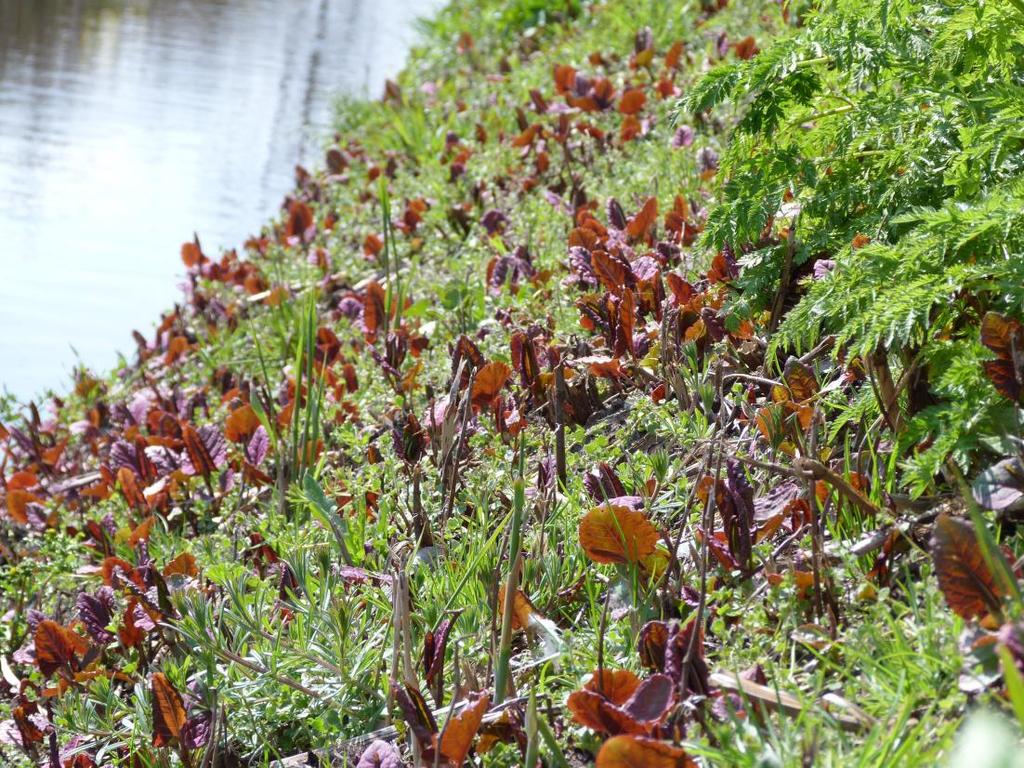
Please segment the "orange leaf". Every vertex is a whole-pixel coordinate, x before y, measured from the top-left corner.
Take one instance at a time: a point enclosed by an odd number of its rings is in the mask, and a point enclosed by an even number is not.
[[[306,232],[314,225],[314,218],[312,210],[306,203],[299,201],[292,201],[288,209],[288,217],[285,224],[285,233],[286,237],[295,237],[302,238]]]
[[[576,77],[576,71],[573,67],[566,65],[555,65],[553,72],[553,77],[557,93],[564,94],[574,88]]]
[[[584,689],[598,693],[613,703],[619,705],[624,704],[635,693],[641,682],[637,676],[630,670],[617,670],[603,669],[598,672],[593,673],[589,681],[584,685]]]
[[[152,527],[155,521],[155,517],[150,515],[141,522],[131,533],[129,540],[130,545],[134,547],[141,541],[149,539]]]
[[[533,124],[514,138],[511,142],[511,146],[519,148],[531,145],[540,132],[540,126],[537,124]]]
[[[7,497],[7,509],[11,518],[20,524],[24,525],[28,523],[28,520],[26,508],[29,503],[38,503],[43,500],[33,493],[20,489],[9,490]]]
[[[695,768],[696,764],[683,749],[662,741],[631,735],[619,735],[608,739],[602,746],[596,758],[595,768]]]
[[[119,578],[129,578],[143,589],[147,588],[135,572],[133,566],[126,561],[115,556],[109,556],[103,560],[100,570],[101,577],[105,586],[114,586],[114,579],[115,575]]]
[[[191,268],[200,264],[204,259],[197,237],[193,242],[187,242],[182,245],[180,253],[182,262],[187,268]]]
[[[535,608],[527,596],[521,590],[516,589],[513,599],[513,606],[512,623],[513,629],[527,629],[531,615],[537,612]],[[498,606],[499,612],[503,613],[505,604],[505,586],[500,586],[498,594]]]
[[[363,242],[363,252],[368,256],[377,256],[383,249],[384,245],[383,240],[377,235],[372,233],[367,235]]]
[[[167,346],[167,351],[164,360],[165,365],[170,365],[182,357],[187,351],[189,347],[188,339],[184,336],[180,335],[176,335],[171,338]]]
[[[636,306],[633,292],[629,289],[625,289],[618,307],[619,323],[619,329],[621,332],[621,339],[626,351],[633,355],[635,354],[634,337]],[[617,344],[616,352],[620,351]]]
[[[164,567],[162,574],[166,577],[177,574],[195,578],[198,574],[195,558],[191,553],[185,552],[176,557]]]
[[[567,244],[571,247],[582,247],[592,251],[599,245],[599,236],[593,230],[582,227],[577,227],[570,231]]]
[[[68,439],[64,439],[59,443],[41,452],[43,463],[51,467],[55,467],[59,461],[68,443]],[[92,413],[96,412],[93,409]]]
[[[783,378],[790,391],[793,401],[802,402],[811,399],[819,390],[818,383],[812,369],[795,358],[791,357],[785,364]]]
[[[598,355],[594,355],[574,360],[574,364],[587,364],[587,369],[593,376],[601,378],[617,378],[622,375],[621,362],[618,358]]]
[[[638,88],[625,90],[620,100],[618,109],[621,114],[632,115],[638,113],[643,107],[646,101],[646,97],[643,91]]]
[[[675,703],[674,684],[669,676],[661,674],[654,675],[641,682],[630,672],[618,671],[600,676],[606,687],[602,690],[598,689],[597,682],[599,677],[595,674],[583,689],[573,692],[567,700],[567,705],[576,721],[599,732],[611,734],[629,733],[638,734],[649,734],[671,710]]]
[[[639,119],[634,115],[626,115],[620,128],[620,138],[623,144],[628,143],[642,134],[643,127]]]
[[[120,467],[117,473],[117,482],[121,492],[129,506],[133,509],[143,508],[148,506],[145,498],[137,482],[135,473],[129,467]]]
[[[489,707],[490,697],[486,692],[479,692],[469,694],[469,703],[459,714],[452,717],[443,731],[440,738],[440,752],[445,757],[457,768],[463,765],[470,748],[480,726],[484,715]]]
[[[753,36],[747,36],[734,44],[734,49],[735,53],[738,58],[746,60],[751,58],[760,51]]]
[[[8,491],[22,489],[26,490],[35,486],[38,484],[38,478],[35,473],[27,471],[18,471],[11,475],[6,484]]]
[[[658,540],[658,533],[643,512],[632,510],[624,506],[607,504],[591,509],[582,519],[579,526],[580,543],[588,557],[599,563],[618,563],[637,562],[654,553]]]
[[[145,630],[136,624],[136,611],[139,607],[138,601],[132,598],[125,609],[123,625],[118,630],[118,635],[121,642],[126,648],[134,647],[141,643],[146,634]]]
[[[1014,352],[1018,354],[1024,353],[1024,347],[1022,347],[1022,333],[1024,333],[1021,323],[1014,319],[1005,317],[994,312],[987,312],[983,318],[981,326],[981,343],[1002,359],[1012,360]]]
[[[487,406],[504,386],[510,377],[512,372],[511,368],[503,362],[495,361],[483,366],[478,372],[472,388],[472,401],[474,405]]]
[[[985,561],[972,524],[965,520],[942,514],[936,521],[931,540],[930,547],[939,584],[951,609],[961,617],[969,619],[1000,611],[1002,593]]]
[[[670,48],[665,57],[665,66],[670,69],[677,69],[683,52],[683,43],[680,41],[676,41]]]
[[[567,700],[567,706],[576,722],[598,732],[615,734],[620,733],[647,732],[625,713],[621,707],[610,702],[606,698],[595,692],[584,689],[571,693]]]
[[[261,424],[250,404],[245,404],[230,413],[225,423],[225,435],[228,440],[235,443],[246,442]]]
[[[152,714],[153,718],[153,747],[159,747],[167,746],[172,740],[177,740],[186,721],[186,714],[181,696],[163,673],[157,672],[152,675],[151,684],[151,689],[153,700]]]
[[[382,327],[385,321],[385,303],[386,295],[382,286],[377,281],[372,281],[366,286],[364,300],[363,321],[364,329],[369,336],[375,335],[378,329]]]
[[[629,237],[636,239],[642,237],[656,221],[658,212],[658,207],[657,198],[651,197],[645,203],[641,210],[627,225],[626,232]]]

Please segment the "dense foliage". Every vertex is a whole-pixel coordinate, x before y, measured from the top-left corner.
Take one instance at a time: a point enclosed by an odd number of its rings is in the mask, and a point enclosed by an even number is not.
[[[312,751],[338,765],[725,766],[974,764],[979,751],[954,735],[973,708],[1003,711],[1024,724],[1024,630],[1017,515],[1024,496],[1017,417],[1024,398],[1021,177],[1024,11],[1018,2],[884,2],[456,0],[424,27],[425,44],[380,101],[342,103],[322,170],[300,170],[279,217],[237,250],[212,256],[195,240],[182,246],[186,295],[109,377],[79,370],[72,391],[32,404],[0,404],[0,590],[4,599],[0,758],[55,767],[263,765]],[[1010,719],[976,719],[966,731],[993,753],[1020,738]]]
[[[892,369],[881,373],[902,381],[900,410],[912,421],[901,437],[904,450],[928,442],[909,456],[909,481],[917,494],[928,490],[950,454],[969,473],[984,439],[1015,435],[1013,412],[986,379],[979,361],[987,357],[977,331],[986,311],[1020,313],[1024,303],[1022,192],[1024,84],[1020,65],[1024,42],[1018,2],[877,2],[829,3],[804,29],[752,59],[718,67],[684,98],[685,109],[699,111],[724,103],[738,104],[739,121],[721,165],[726,181],[721,202],[712,212],[703,238],[709,246],[741,248],[743,304],[750,311],[768,308],[782,278],[789,283],[807,275],[805,291],[771,340],[771,349],[807,349],[828,333],[850,354]],[[779,237],[779,228],[792,229],[792,238]]]

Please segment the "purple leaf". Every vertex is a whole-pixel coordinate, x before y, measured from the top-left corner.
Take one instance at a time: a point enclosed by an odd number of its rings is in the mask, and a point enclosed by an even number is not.
[[[546,454],[543,458],[539,460],[537,468],[537,474],[536,491],[543,493],[554,489],[557,475],[557,463],[553,454]]]
[[[726,57],[730,47],[727,34],[725,32],[721,32],[718,36],[716,42],[716,51],[719,57]]]
[[[579,283],[584,288],[598,286],[598,281],[593,269],[591,253],[586,249],[580,246],[574,246],[569,248],[569,265],[570,273],[569,282]]]
[[[258,468],[264,461],[269,451],[269,447],[270,443],[268,433],[261,424],[254,432],[245,448],[246,458],[251,465]]]
[[[626,229],[628,222],[624,211],[621,206],[615,198],[609,198],[606,205],[606,212],[609,225],[620,231]]]
[[[28,666],[36,666],[36,657],[33,639],[30,635],[25,644],[12,654],[12,659],[14,662]]]
[[[145,452],[146,457],[156,470],[158,477],[163,477],[172,473],[181,467],[180,461],[176,453],[165,446],[155,445],[146,447]]]
[[[692,146],[694,138],[694,130],[689,126],[685,125],[678,128],[673,137],[671,142],[671,146],[676,149]]]
[[[114,472],[123,467],[131,469],[138,474],[136,470],[137,464],[137,457],[136,450],[134,445],[124,440],[119,439],[114,442],[110,449],[109,456],[109,463],[111,468]]]
[[[407,724],[421,745],[430,745],[438,731],[436,720],[418,689],[405,685],[401,685],[392,682],[392,695],[402,711]]]
[[[114,602],[114,590],[109,587],[102,587],[93,595],[84,592],[79,595],[76,603],[79,617],[85,626],[88,633],[93,640],[102,645],[113,642],[115,635],[107,629],[113,618]]]
[[[622,496],[611,497],[607,501],[608,505],[613,506],[624,507],[632,511],[642,511],[644,508],[644,501],[642,497],[634,495],[626,495]]]
[[[212,724],[212,714],[208,711],[203,711],[187,719],[181,729],[180,738],[182,745],[191,750],[203,747],[209,740]]]
[[[355,320],[361,315],[363,307],[362,302],[354,296],[348,295],[343,298],[339,303],[337,309],[339,314],[351,320]]]
[[[584,477],[584,486],[588,493],[595,502],[602,503],[616,497],[626,496],[626,491],[614,470],[610,465],[604,462],[599,462]]]
[[[499,257],[495,262],[489,277],[489,289],[492,295],[497,295],[505,284],[509,282],[514,292],[521,280],[528,279],[533,276],[535,272],[529,252],[524,246],[517,246],[513,253]]]
[[[814,279],[819,280],[824,278],[834,270],[836,266],[836,261],[829,259],[820,259],[814,263],[813,270],[813,275]]]
[[[1008,622],[1001,627],[998,633],[998,637],[999,641],[1009,652],[1014,664],[1021,673],[1024,674],[1024,622],[1018,620],[1016,623]]]
[[[635,280],[639,282],[653,282],[660,276],[661,266],[658,261],[650,256],[642,256],[633,261],[630,266],[632,274]]]
[[[428,686],[432,685],[436,678],[439,683],[443,680],[443,670],[446,646],[450,632],[462,611],[458,610],[453,616],[442,621],[435,632],[428,632],[425,637],[425,645],[423,657],[424,676]]]
[[[26,615],[26,622],[30,631],[34,633],[40,622],[49,618],[46,614],[36,609],[29,609]]]
[[[729,545],[730,552],[744,570],[749,567],[752,553],[754,517],[753,489],[747,479],[743,466],[737,460],[731,459],[727,462],[727,476],[723,484],[725,492],[719,500],[719,510],[723,519],[723,525]]]
[[[1018,456],[1003,460],[981,473],[972,485],[972,496],[983,508],[995,511],[1009,510],[1014,511],[1024,506],[1024,462]]]
[[[145,632],[151,631],[157,627],[155,623],[144,609],[141,604],[137,603],[133,607],[132,615],[134,626]]]
[[[719,164],[719,157],[717,152],[713,149],[709,147],[703,147],[697,151],[696,160],[699,170],[702,174],[711,171],[717,171]]]
[[[137,425],[144,425],[149,412],[152,408],[156,400],[155,395],[148,390],[142,390],[135,394],[128,406],[128,410],[132,418]]]
[[[643,681],[623,707],[629,716],[640,723],[655,723],[661,720],[667,713],[674,703],[674,681],[666,674],[655,674]]]
[[[365,749],[355,768],[402,768],[401,756],[398,750],[393,744],[380,740],[375,740]]]
[[[682,697],[692,694],[706,695],[710,689],[708,668],[704,658],[704,651],[700,636],[696,637],[694,652],[684,679],[684,662],[697,624],[694,617],[681,629],[677,621],[673,621],[669,630],[669,635],[665,650],[663,672],[673,679]]]
[[[506,215],[497,209],[491,209],[486,212],[480,221],[481,226],[487,231],[488,235],[492,236],[504,228],[508,224],[508,219]]]
[[[546,189],[543,194],[546,201],[558,212],[567,214],[571,212],[571,208],[566,203],[564,199],[550,189]],[[560,103],[551,105],[548,111],[551,112],[565,108],[567,110],[568,106]]]
[[[205,425],[196,430],[201,442],[215,469],[219,469],[227,463],[228,455],[228,448],[226,440],[218,427],[211,425]],[[204,468],[194,466],[188,450],[183,450],[180,455],[181,467],[185,474],[192,476],[203,474]]]

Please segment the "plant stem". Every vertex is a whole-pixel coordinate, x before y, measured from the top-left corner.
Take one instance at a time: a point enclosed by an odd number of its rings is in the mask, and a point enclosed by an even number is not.
[[[512,527],[509,546],[509,559],[510,565],[505,587],[501,635],[498,652],[498,661],[495,672],[495,693],[494,704],[498,705],[504,701],[508,683],[511,651],[512,624],[514,616],[514,602],[518,583],[520,564],[521,532],[525,506],[525,482],[521,474],[514,482]]]

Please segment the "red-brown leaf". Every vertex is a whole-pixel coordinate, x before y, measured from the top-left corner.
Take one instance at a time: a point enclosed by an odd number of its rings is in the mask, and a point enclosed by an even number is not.
[[[645,203],[640,211],[629,223],[626,230],[627,235],[631,238],[636,239],[643,237],[647,232],[656,222],[658,213],[658,205],[657,198],[651,197]]]
[[[185,446],[187,462],[184,468],[187,474],[200,475],[207,479],[226,462],[226,447],[223,437],[217,429],[209,424],[197,430],[189,424],[182,424],[182,438]],[[189,472],[187,464],[191,464],[191,472]]]
[[[595,274],[603,285],[612,293],[619,295],[624,288],[629,274],[627,267],[618,259],[601,250],[595,250],[591,255],[592,266]]]
[[[936,520],[930,547],[939,584],[951,609],[964,619],[971,619],[1000,611],[1002,593],[985,561],[972,524],[965,520],[943,514]]]
[[[34,637],[36,662],[43,674],[48,676],[57,670],[67,665],[74,657],[76,649],[83,649],[87,646],[83,638],[78,637],[72,632],[55,621],[44,619],[37,625]]]
[[[625,91],[620,100],[618,109],[621,114],[632,115],[641,111],[646,101],[646,97],[643,91],[638,88],[634,88]]]
[[[1017,363],[1024,358],[1024,328],[1018,320],[1005,317],[994,312],[987,312],[982,320],[980,337],[982,344],[997,355],[997,360],[985,362],[984,366],[986,373],[997,390],[1012,401],[1021,402],[1024,398],[1024,392],[1021,385],[1021,371]]]
[[[153,747],[162,747],[179,738],[187,718],[181,696],[163,673],[157,672],[152,675],[151,683],[153,727]]]

